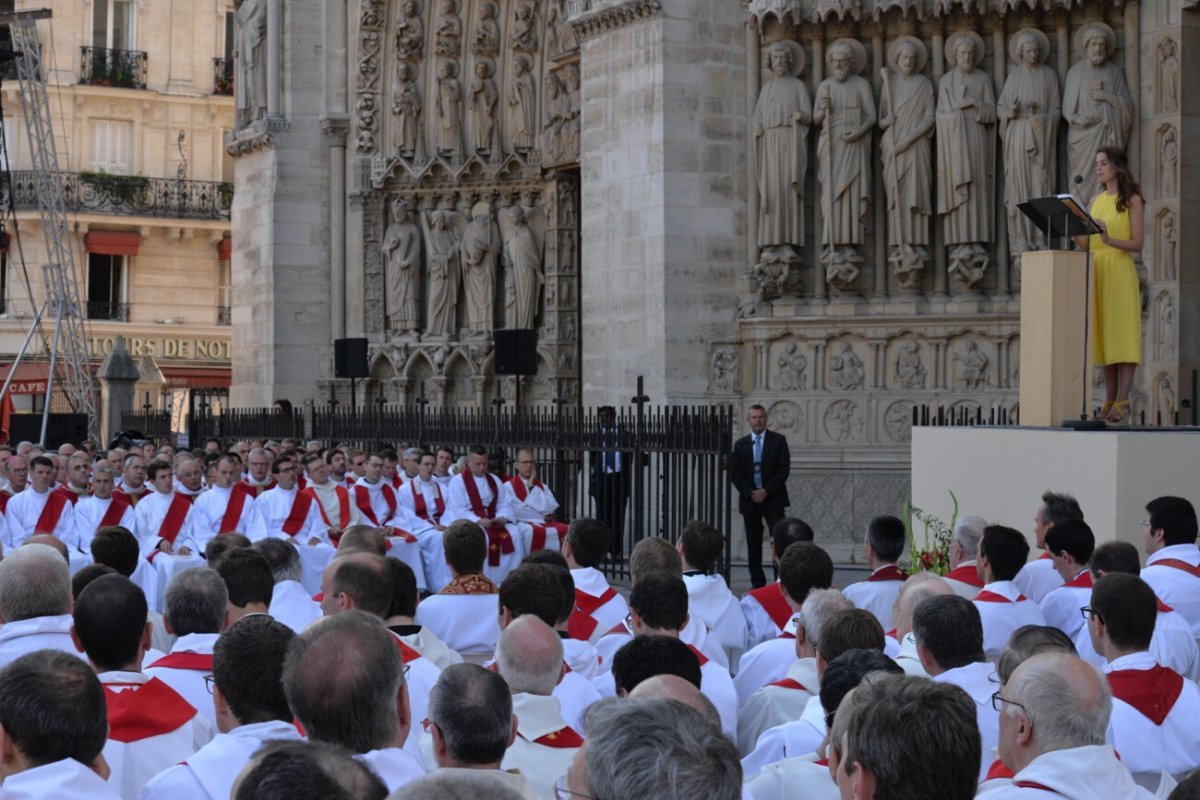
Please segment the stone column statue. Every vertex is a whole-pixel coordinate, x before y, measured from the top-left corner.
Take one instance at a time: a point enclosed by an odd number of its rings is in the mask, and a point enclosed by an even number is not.
[[[946,46],[947,61],[955,67],[940,80],[937,111],[938,211],[944,221],[944,240],[950,251],[949,275],[972,291],[979,286],[987,269],[989,258],[984,245],[993,240],[993,188],[995,102],[991,77],[975,67],[983,57],[983,39],[974,31],[961,31],[949,37]]]
[[[889,60],[894,72],[883,71],[884,82],[880,126],[883,130],[881,145],[887,201],[888,257],[901,290],[919,289],[922,274],[929,257],[932,174],[930,141],[935,123],[935,103],[932,82],[921,73],[927,57],[924,43],[912,36],[902,36],[889,47]]]
[[[533,149],[536,135],[536,90],[529,57],[523,54],[516,54],[512,60],[514,72],[508,96],[508,104],[512,111],[511,127],[514,150],[524,153]]]
[[[425,242],[427,273],[428,314],[426,324],[426,334],[432,336],[448,336],[455,331],[459,272],[459,256],[458,237],[451,223],[452,211],[436,210],[431,213],[422,215],[421,219]]]
[[[503,238],[503,249],[506,265],[505,323],[507,327],[531,329],[535,327],[539,295],[543,281],[541,248],[529,223],[527,213],[521,205],[514,203],[500,219]]]
[[[1010,57],[1019,66],[1009,74],[999,98],[997,108],[1003,151],[1005,201],[1010,253],[1015,255],[1044,246],[1044,235],[1018,210],[1017,205],[1029,199],[1053,194],[1055,189],[1057,132],[1061,112],[1059,83],[1055,71],[1043,63],[1048,54],[1049,42],[1045,34],[1035,29],[1027,28],[1018,32],[1009,43]]]
[[[268,0],[238,0],[235,13],[238,69],[235,81],[235,91],[237,95],[237,121],[241,127],[265,116],[267,105],[267,67],[266,48]]]
[[[424,26],[420,16],[420,5],[418,0],[405,0],[402,9],[402,15],[397,23],[395,39],[397,56],[403,58],[419,58],[423,55],[424,37]]]
[[[408,62],[402,61],[397,64],[396,85],[393,95],[392,112],[394,116],[393,145],[398,156],[412,158],[423,154],[422,130],[421,121],[423,107],[419,89],[415,79],[416,67]]]
[[[1158,78],[1159,110],[1163,113],[1174,113],[1178,111],[1180,66],[1176,51],[1176,45],[1173,39],[1168,38],[1159,43],[1158,49],[1159,61]]]
[[[563,157],[563,126],[566,122],[570,112],[570,100],[559,76],[553,72],[546,72],[546,95],[542,141],[542,146],[550,160],[557,160]]]
[[[436,110],[438,123],[437,134],[437,153],[456,163],[462,160],[463,148],[462,126],[463,114],[463,100],[461,84],[457,78],[458,68],[457,61],[445,60],[439,64],[437,85]]]
[[[566,68],[569,110],[563,129],[562,139],[564,152],[568,156],[576,156],[580,153],[581,135],[580,117],[581,113],[581,78],[578,65],[573,64]]]
[[[467,330],[474,334],[490,334],[493,328],[495,293],[496,256],[499,250],[500,242],[491,217],[491,208],[487,202],[477,202],[472,209],[472,219],[464,231],[460,247],[461,251],[467,316]]]
[[[856,248],[863,243],[865,218],[872,187],[871,165],[872,160],[870,132],[876,123],[876,111],[871,85],[859,75],[866,63],[866,53],[861,43],[850,39],[839,39],[829,47],[826,57],[830,75],[817,89],[813,122],[821,127],[817,150],[820,197],[824,216],[823,259],[829,284],[842,291],[852,291],[862,259]]]
[[[435,44],[434,52],[438,55],[457,56],[461,53],[462,23],[457,13],[457,5],[456,0],[442,0],[439,14],[434,26]]]
[[[760,204],[757,237],[758,247],[765,249],[802,247],[805,242],[803,203],[807,166],[807,141],[812,112],[808,88],[797,76],[804,67],[804,55],[799,46],[789,42],[778,42],[769,48],[767,55],[772,77],[763,86],[756,103],[753,122],[754,143],[752,151]]]
[[[510,42],[513,49],[528,52],[536,52],[538,48],[538,37],[536,27],[536,19],[532,3],[522,1],[515,8],[510,38]]]
[[[412,220],[408,205],[398,198],[392,205],[393,222],[385,232],[382,248],[387,264],[387,301],[389,329],[394,332],[415,332],[419,326],[419,282],[420,232]]]
[[[1085,52],[1085,57],[1070,68],[1066,76],[1062,113],[1068,125],[1068,147],[1070,174],[1084,177],[1079,192],[1087,203],[1099,192],[1099,184],[1095,177],[1094,160],[1099,147],[1109,145],[1126,146],[1133,121],[1133,101],[1123,70],[1108,59],[1115,49],[1115,33],[1102,22],[1093,22],[1082,27],[1076,37],[1077,49]]]
[[[469,86],[470,105],[474,140],[474,151],[480,153],[491,153],[495,126],[495,113],[498,100],[498,90],[493,77],[494,65],[490,58],[482,58],[475,62],[474,75]]]
[[[486,0],[479,6],[479,18],[476,23],[473,36],[472,51],[475,55],[493,57],[499,54],[500,33],[498,24],[496,20],[498,12],[495,4]]]

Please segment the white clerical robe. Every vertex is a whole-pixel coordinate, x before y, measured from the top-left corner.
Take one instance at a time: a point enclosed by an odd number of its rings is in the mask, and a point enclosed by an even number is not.
[[[764,686],[783,678],[796,659],[795,625],[789,622],[787,631],[775,638],[757,645],[742,656],[734,682],[738,693],[739,703],[745,703],[752,694]]]
[[[81,498],[74,508],[72,540],[80,551],[90,554],[92,540],[113,501],[111,497],[103,499],[91,496]],[[127,504],[117,524],[133,533],[136,525],[134,508]]]
[[[421,759],[420,737],[423,727],[420,722],[428,717],[428,699],[431,691],[440,676],[441,670],[430,660],[408,646],[393,632],[392,634],[401,650],[404,662],[409,669],[406,679],[409,697],[411,717],[414,721],[403,748],[415,758]]]
[[[977,722],[980,730],[982,742],[980,761],[979,782],[983,782],[990,766],[994,760],[993,749],[999,745],[999,713],[993,708],[991,697],[999,685],[993,665],[986,662],[977,662],[946,671],[932,678],[935,682],[952,684],[960,687],[970,696],[975,704]]]
[[[335,555],[335,550],[328,538],[328,532],[316,503],[306,499],[308,507],[297,532],[293,535],[283,530],[300,496],[299,488],[284,489],[278,485],[263,492],[255,502],[257,513],[257,526],[251,538],[256,541],[266,538],[274,538],[292,541],[297,546],[302,568],[302,585],[313,595],[320,591],[322,574]],[[309,544],[314,539],[318,540],[316,544]]]
[[[1158,663],[1194,681],[1200,680],[1200,648],[1192,634],[1191,627],[1179,613],[1160,606],[1156,619],[1156,624],[1149,651]],[[1075,636],[1074,643],[1079,656],[1101,670],[1107,661],[1095,651],[1086,624]]]
[[[760,643],[774,639],[782,634],[794,613],[783,597],[780,583],[776,582],[743,595],[739,603],[747,624],[747,651]],[[770,598],[769,605],[779,611],[774,615],[761,601],[764,596]]]
[[[313,622],[323,615],[320,606],[300,582],[288,580],[278,582],[274,585],[269,610],[270,616],[300,634]]]
[[[420,602],[416,610],[415,623],[430,630],[451,649],[461,654],[484,654],[493,652],[500,634],[498,595],[488,594],[438,595],[431,596]]]
[[[328,525],[338,529],[344,529],[361,523],[362,519],[361,515],[354,503],[353,498],[347,490],[344,505],[337,491],[337,487],[346,488],[344,482],[340,483],[330,479],[323,484],[318,484],[310,480],[307,487],[312,489],[318,500],[324,513],[323,519]],[[346,519],[346,525],[342,525],[342,519]]]
[[[819,694],[819,685],[815,658],[795,659],[783,679],[766,685],[754,692],[741,706],[738,713],[737,743],[742,754],[748,754],[753,751],[758,739],[765,730],[800,718],[810,697]]]
[[[541,798],[555,798],[554,784],[560,776],[566,774],[576,753],[583,744],[581,735],[565,723],[556,698],[516,692],[513,696],[513,711],[517,718],[518,735],[506,751],[501,764],[502,769],[518,769]]]
[[[1038,558],[1025,564],[1013,580],[1020,592],[1035,603],[1039,603],[1052,590],[1063,585],[1064,581],[1054,568],[1053,559],[1046,553]]]
[[[572,670],[588,680],[595,678],[601,671],[601,659],[594,646],[588,642],[570,638],[566,631],[560,631],[564,652],[564,660]]]
[[[827,760],[816,761],[816,753],[810,755],[789,758],[767,766],[755,777],[747,781],[746,788],[753,800],[793,800],[798,797],[807,800],[840,800],[839,790],[830,773]]]
[[[216,723],[213,699],[204,682],[204,676],[212,673],[212,652],[219,634],[205,634],[193,633],[179,637],[166,657],[147,667],[144,671],[147,676],[160,679],[177,692],[212,723],[215,729]]]
[[[156,491],[151,491],[146,494],[134,509],[135,525],[142,555],[146,556],[152,553],[163,539],[162,528],[169,510],[177,496],[174,492],[164,494]],[[183,547],[189,547],[195,555],[202,552],[197,546],[192,533],[192,525],[194,505],[189,504],[185,518],[171,546],[171,553],[179,554]]]
[[[19,620],[7,621],[0,629],[0,670],[21,656],[42,649],[58,650],[83,659],[87,658],[76,649],[69,633],[74,620],[70,614],[64,615],[42,616]]]
[[[548,486],[539,481],[529,483],[519,476],[513,476],[503,484],[501,490],[504,500],[512,510],[514,520],[522,530],[522,536],[529,536],[529,550],[540,549],[560,550],[566,527],[561,523],[546,523],[547,518],[555,513],[560,505]],[[544,534],[544,543],[539,539],[536,548],[534,540],[534,526],[539,526]]]
[[[570,570],[575,587],[577,605],[569,627],[574,637],[586,640],[595,645],[602,637],[625,619],[629,612],[628,603],[624,596],[612,589],[603,573],[592,567],[584,567]],[[595,606],[592,610],[586,612],[583,608]],[[577,624],[575,615],[579,615],[581,624]],[[607,594],[609,599],[603,599]]]
[[[1106,739],[1120,755],[1122,764],[1136,777],[1143,775],[1151,779],[1157,778],[1164,770],[1180,781],[1200,763],[1200,690],[1194,682],[1160,666],[1149,652],[1144,651],[1123,656],[1105,664],[1104,671],[1109,680],[1113,694],[1112,709]]]
[[[425,578],[427,589],[435,594],[447,585],[453,578],[444,556],[443,533],[437,526],[442,525],[438,507],[445,508],[445,498],[441,487],[434,481],[423,481],[418,478],[408,482],[396,492],[398,518],[401,526],[417,537],[425,570]],[[424,508],[424,516],[418,513],[417,500],[418,495]]]
[[[1136,785],[1130,773],[1118,758],[1111,745],[1094,745],[1062,750],[1056,750],[1040,755],[1014,776],[1011,784],[994,788],[978,796],[987,800],[1111,800],[1153,800],[1154,794]]]
[[[198,550],[202,552],[212,538],[222,532],[222,524],[233,493],[232,489],[214,485],[198,496],[193,504],[193,537]],[[258,528],[256,500],[245,494],[245,500],[235,524],[227,532],[239,532],[248,536]]]
[[[1065,633],[1068,637],[1073,638],[1085,627],[1085,621],[1080,610],[1089,604],[1091,595],[1092,577],[1086,567],[1071,580],[1046,594],[1038,604],[1047,625],[1057,628]]]
[[[487,479],[475,476],[468,471],[454,477],[446,494],[446,509],[441,523],[448,526],[462,518],[476,523],[482,517],[473,510],[465,485],[467,479],[473,481],[484,510],[495,501],[495,510],[491,518],[503,517],[510,522],[506,528],[512,544],[512,552],[503,553],[503,546],[489,539],[489,557],[484,566],[484,574],[498,585],[507,574],[518,566],[523,558],[529,551],[529,529],[525,528],[525,536],[519,526],[512,524],[514,511],[506,501],[502,491],[503,481],[495,475],[490,476],[496,487],[496,493],[492,489]],[[491,547],[497,547],[498,564],[493,566],[490,562]]]
[[[558,700],[563,718],[575,730],[580,731],[584,730],[584,720],[588,707],[603,698],[593,682],[578,673],[572,671],[564,674],[551,694]]]
[[[409,633],[404,633],[397,627],[393,627],[392,631],[406,644],[434,663],[441,671],[449,666],[463,662],[462,656],[456,651],[450,648],[430,630],[413,624],[412,628],[416,628],[415,632]]]
[[[109,785],[116,787],[125,800],[135,800],[147,782],[160,772],[185,760],[215,737],[216,731],[209,721],[177,693],[162,682],[153,680],[141,672],[114,672],[97,674],[106,694],[109,734],[103,753],[111,771]]]
[[[390,795],[408,784],[423,777],[426,773],[419,760],[406,750],[392,747],[369,751],[354,757],[365,764],[383,781]]]
[[[1140,577],[1153,588],[1157,596],[1166,604],[1181,614],[1191,625],[1195,637],[1200,640],[1200,578],[1176,566],[1169,566],[1166,562],[1181,562],[1194,568],[1200,565],[1200,548],[1195,544],[1180,544],[1165,547],[1148,556]]]
[[[974,600],[983,586],[983,582],[978,576],[976,561],[972,559],[960,562],[958,566],[950,570],[943,578],[947,584],[956,594],[969,600]]]
[[[996,581],[986,585],[973,602],[980,613],[984,636],[984,651],[987,658],[993,662],[997,659],[1014,632],[1024,625],[1046,625],[1045,621],[1036,603],[1024,596],[1012,581]]]
[[[611,670],[613,658],[618,650],[634,637],[632,628],[627,620],[623,619],[597,640],[594,646],[598,659],[597,674],[602,674]],[[715,639],[709,639],[703,625],[689,614],[685,621],[684,627],[679,631],[678,637],[680,641],[699,650],[703,655],[726,668],[725,652],[717,645]]]
[[[753,778],[769,765],[790,758],[804,756],[815,751],[824,739],[827,731],[824,711],[818,695],[809,698],[799,719],[768,729],[761,734],[754,750],[742,760],[743,772],[746,780]]]
[[[12,497],[4,514],[7,528],[4,544],[7,551],[17,548],[34,533],[40,517],[52,492],[38,493],[30,484],[25,490]],[[51,533],[70,547],[74,546],[73,539],[73,524],[74,506],[66,501],[57,520]]]
[[[690,616],[704,626],[710,639],[725,652],[727,663],[736,668],[745,649],[748,634],[746,620],[736,598],[729,589],[722,575],[683,574],[683,579],[688,592],[688,609]]]
[[[400,523],[398,492],[382,479],[373,484],[364,479],[359,481],[349,490],[352,501],[357,504],[362,515],[362,523],[376,526],[396,529],[394,534],[387,537],[389,546],[387,556],[400,559],[410,566],[414,573],[419,591],[427,591],[427,585],[419,540]],[[366,491],[365,505],[361,494]],[[406,533],[415,540],[409,541]]]
[[[120,800],[121,796],[117,792],[116,786],[104,780],[90,768],[71,758],[31,768],[7,777],[0,787],[0,800],[46,800],[50,798],[57,800]]]
[[[886,564],[876,569],[867,579],[847,586],[843,592],[844,596],[852,602],[856,608],[867,610],[878,620],[886,632],[894,627],[893,608],[905,578],[904,574],[893,564]]]
[[[274,720],[241,726],[227,733],[217,735],[214,739],[182,763],[166,770],[151,780],[142,791],[141,800],[228,800],[236,778],[260,747],[268,742],[280,740],[295,741],[300,739],[300,733],[290,721]]]
[[[917,677],[929,677],[920,661],[914,636],[911,631],[904,635],[900,641],[898,653],[894,660],[904,671],[906,675]]]

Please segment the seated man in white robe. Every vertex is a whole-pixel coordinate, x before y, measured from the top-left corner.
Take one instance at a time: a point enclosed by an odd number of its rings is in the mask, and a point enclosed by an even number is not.
[[[398,505],[397,518],[402,526],[416,536],[420,545],[425,574],[425,585],[429,591],[436,593],[450,581],[452,577],[445,563],[442,534],[448,527],[441,522],[446,506],[442,488],[432,478],[435,457],[429,453],[422,453],[418,458],[418,470],[416,476],[405,484],[396,494]]]
[[[292,456],[284,455],[275,459],[271,467],[271,475],[276,485],[262,493],[254,503],[258,512],[258,528],[248,534],[252,541],[267,538],[281,539],[296,547],[300,555],[302,564],[302,582],[307,590],[315,593],[319,590],[321,574],[334,556],[334,549],[328,538],[327,527],[322,520],[319,504],[310,493],[300,490],[297,484],[299,466]]]
[[[710,639],[723,649],[731,666],[736,667],[742,653],[746,649],[747,631],[746,621],[737,600],[721,575],[710,574],[724,551],[724,538],[718,529],[707,523],[694,521],[688,523],[680,533],[677,545],[682,561],[682,575],[689,594],[689,615],[704,626]]]
[[[377,453],[367,457],[365,474],[349,491],[362,517],[362,523],[377,527],[387,540],[387,557],[399,558],[409,564],[417,575],[421,589],[425,589],[424,567],[422,563],[420,546],[416,537],[402,526],[398,515],[399,509],[396,491],[382,478],[383,456]]]
[[[135,524],[133,508],[124,497],[114,495],[113,490],[114,470],[105,463],[96,465],[92,478],[92,495],[81,499],[75,506],[73,517],[73,532],[71,537],[80,551],[87,554],[91,554],[91,540],[100,528],[116,525],[132,530]]]
[[[1158,601],[1152,589],[1137,576],[1116,573],[1100,578],[1091,592],[1088,628],[1095,650],[1106,658],[1104,670],[1113,698],[1113,711],[1106,737],[1140,785],[1157,790],[1162,772],[1170,773],[1178,781],[1200,765],[1200,690],[1194,682],[1159,664],[1149,649],[1155,628]]]
[[[73,506],[77,504],[79,500],[89,495],[89,479],[91,471],[90,458],[84,453],[77,453],[64,460],[66,473],[64,482],[54,491],[68,499]]]
[[[300,582],[301,564],[297,548],[280,539],[265,539],[252,546],[265,557],[271,569],[274,582],[268,612],[272,617],[286,625],[297,633],[301,633],[313,622],[322,616],[320,606]]]
[[[1094,533],[1084,521],[1068,520],[1051,528],[1046,535],[1046,545],[1055,569],[1064,580],[1064,584],[1046,594],[1039,605],[1047,625],[1060,629],[1069,637],[1074,638],[1085,625],[1079,610],[1088,604],[1093,580],[1089,565],[1095,546]]]
[[[209,567],[216,570],[226,585],[228,594],[225,627],[228,628],[244,617],[261,614],[267,615],[273,594],[274,582],[270,564],[262,554],[251,547],[230,549]]]
[[[1197,517],[1193,506],[1186,498],[1166,496],[1153,499],[1146,507],[1146,519],[1143,523],[1143,533],[1146,561],[1141,576],[1154,590],[1160,600],[1181,614],[1191,624],[1195,637],[1200,640],[1200,549],[1197,545]]]
[[[190,556],[197,552],[192,533],[192,503],[188,498],[174,491],[173,470],[170,462],[155,460],[147,468],[147,477],[152,489],[135,507],[135,533],[138,537],[143,556],[153,559],[159,555],[180,556]]]
[[[289,704],[309,740],[336,744],[346,748],[369,766],[383,781],[391,793],[426,773],[419,761],[403,749],[412,721],[402,656],[395,640],[378,618],[361,611],[351,611],[337,615],[299,636],[292,645],[284,669],[283,682]]]
[[[104,755],[111,771],[109,782],[128,800],[135,800],[146,783],[158,773],[185,760],[216,735],[213,725],[181,696],[161,681],[150,679],[140,669],[152,635],[146,602],[141,590],[125,577],[114,574],[95,579],[79,595],[73,613],[72,637],[88,659],[104,687],[109,726]]]
[[[325,525],[328,541],[336,546],[344,530],[361,522],[360,514],[343,482],[335,481],[332,477],[327,459],[316,452],[305,456],[304,461],[305,473],[308,479],[307,485],[303,491],[312,495],[317,502],[317,509]]]
[[[578,518],[571,523],[562,550],[575,584],[576,609],[568,623],[568,629],[571,637],[595,644],[604,634],[625,619],[628,612],[628,604],[624,597],[611,587],[603,573],[597,568],[607,558],[612,545],[612,535],[607,525],[594,518]]]
[[[746,593],[739,602],[747,623],[747,651],[763,642],[772,640],[786,633],[795,611],[783,596],[780,584],[779,580]],[[771,551],[773,566],[778,567],[779,560],[788,547],[797,542],[813,542],[815,534],[809,525],[796,517],[784,517],[771,530]]]
[[[203,480],[203,464],[186,453],[180,453],[173,461],[175,468],[175,490],[179,493],[190,498],[194,501],[204,491]]]
[[[433,478],[444,490],[448,490],[450,482],[453,476],[452,472],[452,468],[457,459],[455,452],[447,446],[441,446],[435,452],[436,457],[435,468]]]
[[[230,797],[236,777],[258,749],[268,741],[300,739],[283,686],[282,673],[288,649],[295,636],[290,629],[266,615],[254,615],[241,620],[222,634],[212,651],[211,679],[214,691],[209,695],[220,734],[184,762],[166,770],[147,783],[140,800],[180,800],[184,798],[219,800]]]
[[[563,603],[553,626],[563,641],[564,651],[564,660],[573,672],[590,681],[602,673],[601,658],[594,647],[588,641],[571,638],[568,630],[569,620],[575,608],[574,581],[566,561],[560,552],[550,550],[534,551],[523,560],[522,564],[542,564],[552,567],[558,576],[563,592]]]
[[[505,498],[513,512],[515,521],[528,525],[531,529],[530,552],[546,549],[559,550],[568,529],[567,525],[554,519],[559,503],[551,490],[537,477],[535,469],[536,462],[533,450],[529,448],[517,448],[514,464],[515,472],[504,484]]]
[[[859,683],[839,704],[829,736],[829,770],[843,796],[871,800],[892,795],[903,800],[964,799],[975,796],[974,754],[980,749],[980,736],[973,724],[972,703],[959,689],[908,676],[888,675]]]
[[[92,540],[91,549],[94,564],[108,566],[121,575],[128,578],[142,590],[150,607],[149,616],[154,626],[152,647],[158,657],[166,653],[176,638],[167,632],[161,612],[154,609],[152,599],[159,596],[156,570],[146,559],[142,558],[136,537],[128,530],[120,526],[107,526],[98,530]]]
[[[983,588],[984,582],[979,576],[976,566],[979,542],[988,524],[986,520],[979,516],[969,515],[958,518],[952,533],[949,552],[949,562],[950,570],[943,578],[955,593],[969,600],[973,600]]]
[[[430,693],[427,733],[421,739],[422,760],[426,769],[437,775],[475,773],[497,777],[526,800],[538,800],[539,796],[523,774],[500,769],[509,745],[513,744],[518,734],[518,720],[513,716],[512,696],[508,685],[498,673],[473,664],[451,665],[444,670]]]
[[[425,599],[416,610],[416,624],[428,629],[451,649],[463,655],[492,653],[500,633],[497,600],[497,587],[484,573],[484,563],[487,557],[487,542],[478,525],[466,520],[458,520],[443,534],[445,559],[454,578],[439,593]]]
[[[233,487],[238,474],[237,460],[230,456],[224,456],[216,464],[213,484],[193,502],[193,540],[197,549],[203,551],[211,540],[219,535],[237,532],[247,535],[258,528],[258,515],[254,498],[244,491],[234,491]]]
[[[868,525],[864,545],[866,560],[873,572],[864,580],[847,586],[843,593],[858,607],[867,610],[874,614],[886,632],[893,629],[892,609],[901,586],[908,576],[896,563],[905,552],[907,536],[903,521],[894,516],[882,515],[872,519]]]
[[[250,497],[256,499],[269,489],[274,488],[275,482],[269,473],[272,462],[275,457],[273,453],[265,448],[260,447],[251,449],[246,459],[247,473],[242,475],[234,487],[235,490],[248,493]]]
[[[985,586],[973,601],[981,617],[984,635],[984,654],[992,662],[997,658],[1014,631],[1025,625],[1045,625],[1045,620],[1036,602],[1023,595],[1013,580],[1025,562],[1029,549],[1023,534],[1011,528],[992,524],[986,529],[982,538],[976,566]]]
[[[62,494],[56,494],[50,489],[55,475],[52,461],[44,456],[36,456],[30,462],[30,472],[29,485],[8,502],[5,517],[7,532],[4,543],[7,550],[16,549],[29,537],[37,533],[49,533],[73,547],[73,521],[74,507]]]
[[[1046,533],[1056,525],[1069,520],[1084,521],[1084,515],[1076,499],[1068,495],[1047,491],[1042,495],[1041,503],[1034,517],[1036,546],[1040,553],[1039,557],[1025,564],[1013,580],[1021,592],[1035,603],[1039,603],[1052,590],[1062,585],[1064,581],[1055,569],[1051,561],[1052,556],[1046,547]]]
[[[496,668],[509,686],[517,725],[517,736],[507,750],[500,766],[504,769],[516,769],[525,776],[540,797],[554,797],[556,780],[566,773],[583,742],[583,737],[564,720],[559,701],[552,693],[564,671],[561,641],[552,628],[532,614],[526,614],[512,621],[504,630],[497,648]],[[542,569],[532,566],[525,569]]]
[[[20,455],[10,455],[0,469],[0,478],[4,479],[0,487],[0,514],[6,512],[8,502],[16,495],[23,491],[28,485],[29,467],[27,458]]]
[[[940,595],[958,594],[948,585],[946,580],[930,572],[920,570],[904,582],[896,602],[894,617],[896,628],[892,637],[898,644],[895,660],[906,674],[918,677],[927,677],[918,655],[915,638],[912,632],[912,616],[916,607],[927,598]]]
[[[42,650],[23,656],[0,670],[0,769],[4,776],[0,796],[8,798],[53,798],[57,800],[119,800],[118,787],[107,783],[108,769],[102,755],[108,728],[104,690],[92,670],[83,660],[54,650]]]
[[[1108,800],[1149,800],[1156,796],[1138,785],[1105,738],[1112,711],[1112,696],[1103,678],[1087,663],[1069,653],[1044,652],[1030,658],[1016,668],[1006,685],[996,695],[994,702],[1001,710],[998,750],[1002,762],[1014,773],[1012,784],[995,787],[978,796],[992,800],[1040,800],[1044,798],[1104,798]],[[909,736],[917,730],[915,720],[906,723]]]
[[[150,489],[146,482],[148,460],[137,452],[131,452],[123,457],[121,479],[115,491],[123,496],[135,507]]]
[[[442,519],[443,524],[450,525],[459,520],[474,522],[484,531],[488,545],[485,572],[494,582],[498,582],[519,564],[524,555],[529,552],[531,530],[512,523],[513,513],[502,491],[502,480],[488,472],[488,451],[479,444],[471,448],[467,461],[468,469],[454,477],[447,492],[447,507]]]
[[[6,554],[0,565],[0,618],[5,622],[0,629],[0,668],[24,654],[43,649],[55,649],[82,659],[69,634],[72,621],[70,614],[72,604],[71,581],[67,564],[59,552],[49,546],[32,544]]]
[[[416,623],[415,617],[419,602],[419,596],[415,576],[407,564],[397,559],[387,559],[387,565],[391,573],[392,596],[385,625],[399,640],[431,661],[440,669],[463,661],[462,655],[450,648],[431,630]]]

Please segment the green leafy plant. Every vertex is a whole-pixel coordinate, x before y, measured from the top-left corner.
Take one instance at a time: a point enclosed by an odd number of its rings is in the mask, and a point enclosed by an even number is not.
[[[135,203],[139,201],[149,187],[149,178],[138,175],[117,175],[111,174],[102,171],[83,171],[79,173],[80,180],[89,185],[98,193],[116,202]]]
[[[910,573],[920,570],[933,572],[938,575],[945,575],[950,571],[949,558],[950,542],[957,519],[959,507],[956,496],[950,491],[952,503],[952,514],[948,523],[906,501],[903,508],[903,518],[910,546]],[[914,527],[914,520],[922,525],[923,529],[919,536]]]

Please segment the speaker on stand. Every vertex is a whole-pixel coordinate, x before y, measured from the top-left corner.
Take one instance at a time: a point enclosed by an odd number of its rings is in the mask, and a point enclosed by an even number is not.
[[[367,338],[343,338],[334,340],[335,378],[351,380],[351,409],[357,409],[356,394],[356,380],[368,377]]]
[[[513,376],[516,381],[516,407],[519,411],[521,405],[521,377],[537,375],[537,331],[533,329],[495,329],[494,334],[494,370],[496,376]]]

